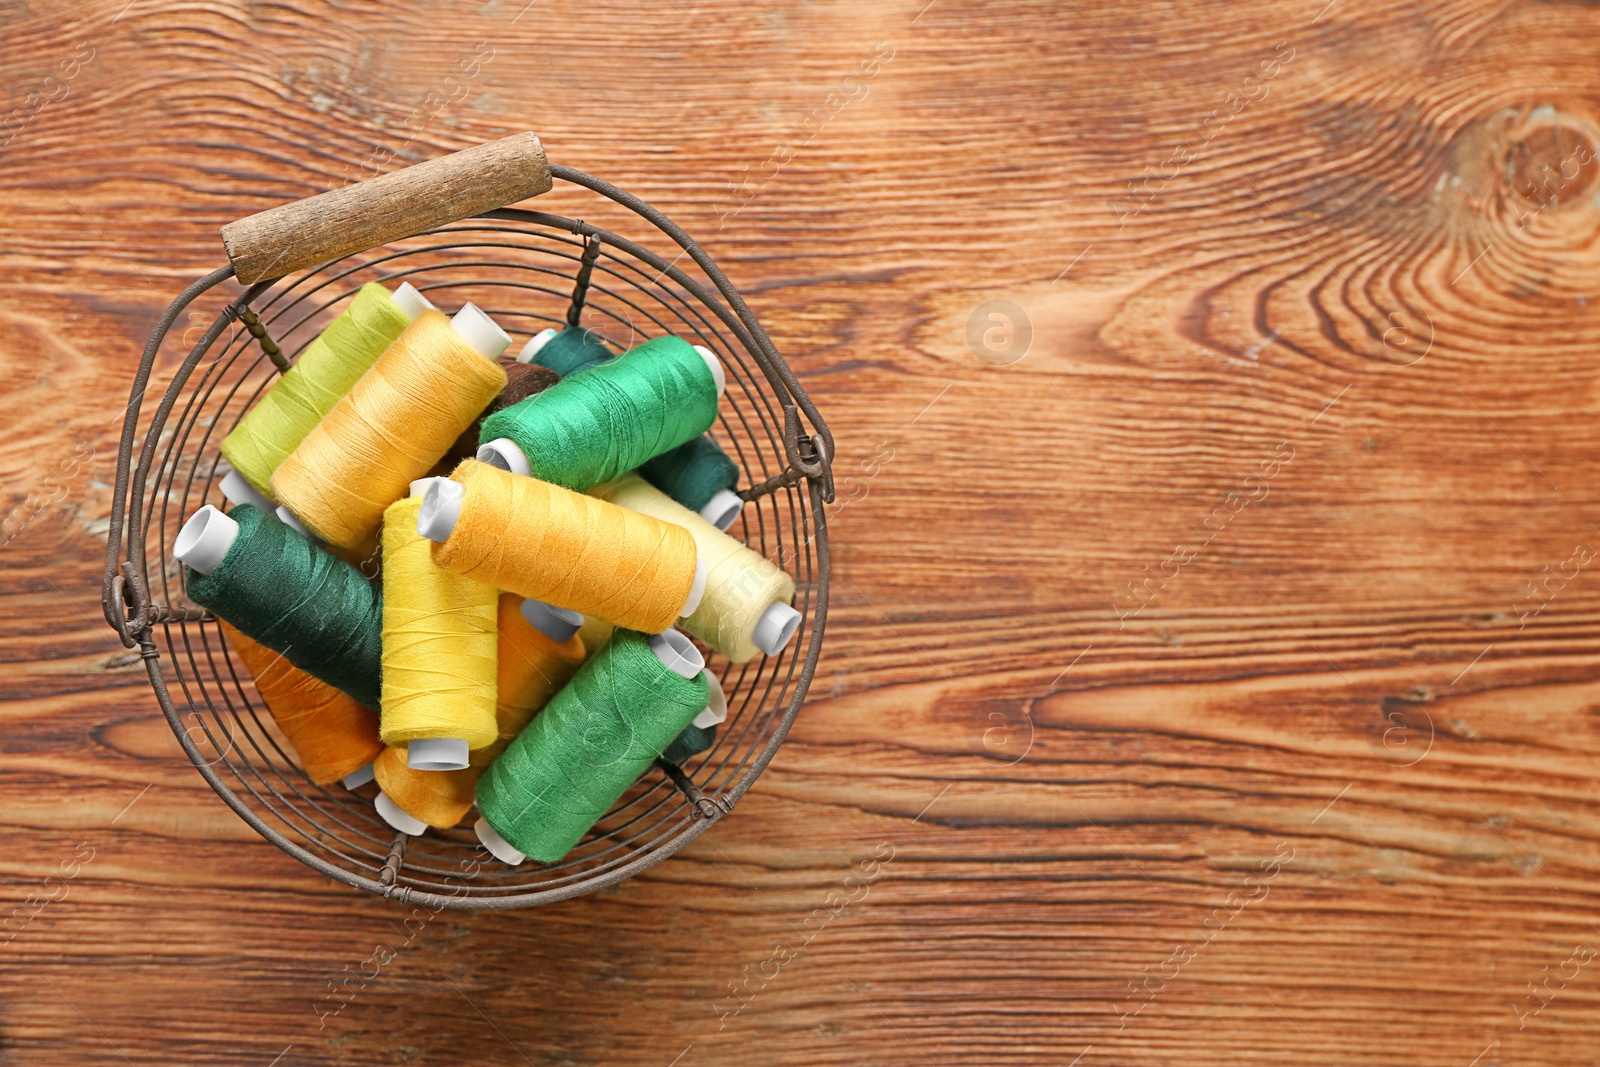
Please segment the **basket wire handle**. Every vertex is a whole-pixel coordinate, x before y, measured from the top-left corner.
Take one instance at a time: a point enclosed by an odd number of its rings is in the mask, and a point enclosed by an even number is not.
[[[274,278],[375,247],[547,192],[553,187],[551,171],[539,138],[526,131],[252,215],[224,226],[220,235],[239,282],[247,284]]]

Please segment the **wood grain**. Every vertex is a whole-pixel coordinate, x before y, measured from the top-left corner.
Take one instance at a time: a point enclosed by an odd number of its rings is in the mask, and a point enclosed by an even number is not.
[[[0,1063],[389,1064],[1272,1064],[1563,1065],[1594,1060],[1600,1013],[1596,887],[1600,872],[1600,584],[1581,556],[1600,547],[1599,69],[1600,7],[1572,0],[1094,2],[671,3],[418,5],[119,1],[10,4],[0,62],[11,117],[0,122],[0,250],[13,291],[0,313],[0,481],[5,497],[0,654],[0,904],[65,892],[0,948]],[[252,837],[185,762],[132,657],[99,618],[100,571],[119,412],[144,338],[173,293],[224,260],[216,228],[251,212],[522,129],[538,130],[550,155],[646,197],[698,238],[744,293],[828,419],[838,444],[834,608],[813,696],[776,761],[730,819],[672,860],[606,893],[533,912],[428,918],[338,888]],[[335,1016],[318,1009],[381,948],[393,954]]]

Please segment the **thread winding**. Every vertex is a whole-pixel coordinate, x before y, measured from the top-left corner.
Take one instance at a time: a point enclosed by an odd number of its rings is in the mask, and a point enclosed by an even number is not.
[[[459,516],[447,540],[433,545],[433,559],[440,567],[502,589],[607,620],[620,627],[652,633],[662,632],[674,625],[694,583],[697,558],[695,538],[681,526],[533,478],[514,475],[475,460],[464,461],[450,477],[465,489]]]
[[[379,528],[385,508],[406,495],[410,482],[425,475],[506,385],[505,371],[466,344],[442,313],[429,308],[413,321],[304,439],[272,476],[273,495],[324,541],[341,548],[356,549]]]
[[[258,491],[271,497],[271,476],[276,469],[404,330],[410,320],[387,289],[378,283],[367,283],[360,288],[351,304],[304,349],[294,365],[266,392],[222,441],[221,452],[231,465]]]
[[[471,753],[469,767],[458,771],[433,772],[410,769],[403,749],[385,748],[374,765],[375,776],[382,790],[406,813],[430,825],[444,829],[459,824],[474,804],[476,785],[481,775],[554,695],[572,678],[586,657],[582,640],[577,634],[559,645],[527,622],[520,611],[522,597],[502,593],[498,602],[497,737],[493,743]]]
[[[703,434],[644,463],[638,472],[650,483],[690,511],[699,513],[719,490],[734,490],[740,478],[740,468],[710,436]]]
[[[254,679],[256,689],[308,778],[317,785],[328,785],[373,762],[385,750],[378,736],[378,715],[343,692],[294,667],[286,657],[254,641],[226,622],[219,624],[226,639]]]
[[[739,482],[740,468],[709,435],[703,434],[642,464],[640,471],[646,479],[692,511],[701,511],[720,489],[733,490]],[[597,334],[582,328],[568,328],[550,338],[533,358],[533,362],[549,369],[563,377],[584,371],[609,359],[611,352]]]
[[[541,393],[484,419],[480,442],[509,437],[527,456],[534,476],[579,492],[618,476],[706,431],[716,419],[718,395],[714,376],[698,352],[679,337],[664,336],[563,380]]]
[[[480,778],[477,791],[478,807],[491,826],[508,842],[528,856],[547,864],[561,859],[707,704],[709,689],[704,673],[687,680],[665,667],[650,649],[645,634],[619,630],[604,651],[593,656]]]
[[[435,566],[428,541],[416,531],[421,497],[412,497],[392,503],[383,515],[383,565],[381,739],[392,746],[429,738],[459,738],[475,751],[496,740],[497,592],[493,587]]]
[[[634,473],[592,490],[594,496],[688,530],[708,571],[705,592],[698,608],[678,625],[736,664],[746,662],[759,652],[752,639],[761,616],[774,602],[790,603],[796,591],[792,579],[767,559],[670,498]]]
[[[609,360],[613,356],[611,351],[599,334],[582,327],[569,327],[549,338],[532,359],[532,363],[545,367],[562,377],[574,374]]]
[[[351,564],[315,546],[281,522],[244,503],[226,512],[240,526],[236,539],[220,563],[207,575],[185,567],[185,589],[190,599],[233,625],[244,635],[287,658],[291,664],[371,708],[378,708],[380,694],[382,593]]]
[[[587,654],[591,656],[597,653],[608,644],[615,630],[614,624],[592,615],[586,615],[577,635],[583,640]]]
[[[717,729],[715,725],[700,727],[691,721],[662,753],[661,758],[670,763],[681,764],[691,757],[711,748],[715,742]]]

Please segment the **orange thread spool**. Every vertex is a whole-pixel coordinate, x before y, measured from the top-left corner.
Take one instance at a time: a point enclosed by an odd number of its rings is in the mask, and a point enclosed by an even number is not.
[[[316,679],[297,668],[277,652],[260,645],[223,621],[220,625],[227,640],[255,680],[257,691],[300,761],[304,773],[317,785],[328,785],[373,762],[384,750],[378,734],[378,715],[339,690]]]

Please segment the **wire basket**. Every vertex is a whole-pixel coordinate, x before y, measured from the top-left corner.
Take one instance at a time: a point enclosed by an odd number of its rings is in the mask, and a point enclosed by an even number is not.
[[[639,199],[576,169],[546,165],[536,137],[522,135],[523,185],[483,193],[469,204],[449,197],[448,167],[498,142],[253,217],[223,230],[232,263],[199,279],[171,303],[147,343],[129,401],[118,454],[103,600],[107,619],[128,647],[141,649],[158,702],[185,752],[219,796],[262,836],[314,869],[351,886],[405,902],[466,909],[521,907],[576,897],[622,880],[668,857],[730,812],[776,753],[803,701],[820,653],[828,599],[829,561],[823,505],[832,499],[830,436],[814,406],[739,295],[708,256],[668,218]],[[414,838],[392,830],[373,809],[374,787],[316,786],[300,771],[213,615],[189,602],[171,546],[183,521],[204,503],[226,506],[216,485],[227,469],[218,449],[221,439],[365,282],[412,283],[441,307],[476,302],[519,341],[549,326],[585,325],[618,351],[668,332],[717,352],[727,369],[727,387],[713,435],[742,468],[745,509],[729,532],[792,574],[802,619],[796,640],[780,654],[737,665],[706,653],[728,696],[728,713],[713,747],[678,766],[659,760],[560,863],[506,867],[481,848],[467,823]],[[289,240],[300,247],[254,261],[229,240],[229,228],[331,200],[346,213],[389,218],[351,250],[347,218],[343,253],[308,262],[322,249],[303,223]],[[579,219],[503,206],[542,188],[577,186],[604,212],[665,247],[666,253]],[[146,414],[146,389],[158,367],[172,378],[153,413]],[[430,193],[425,211],[413,203],[419,185]]]

